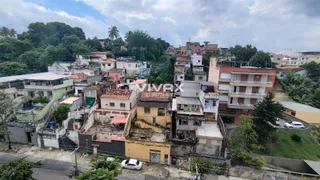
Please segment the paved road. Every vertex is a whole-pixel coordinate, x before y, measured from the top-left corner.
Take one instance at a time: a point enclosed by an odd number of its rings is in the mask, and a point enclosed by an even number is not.
[[[35,179],[48,180],[66,180],[75,179],[71,177],[69,177],[72,173],[74,169],[74,164],[69,162],[60,161],[45,159],[38,158],[36,157],[32,157],[28,156],[27,159],[31,161],[41,161],[43,165],[42,166],[41,168],[34,168],[34,171],[33,176]],[[6,164],[11,160],[24,157],[25,156],[15,154],[7,153],[0,153],[0,164]],[[85,171],[89,168],[83,165],[79,165],[78,167],[81,171]]]

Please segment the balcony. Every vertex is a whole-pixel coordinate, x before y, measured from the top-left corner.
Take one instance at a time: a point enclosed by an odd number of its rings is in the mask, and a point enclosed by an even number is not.
[[[219,81],[222,82],[230,82],[232,80],[229,78],[220,78]]]
[[[217,111],[217,106],[205,106],[203,111],[206,113],[216,113]]]
[[[217,93],[204,93],[204,98],[207,99],[219,99],[219,94]]]
[[[240,92],[236,92],[230,91],[229,93],[229,97],[235,97],[250,98],[262,98],[267,95],[265,94],[267,93],[256,93]]]
[[[57,86],[48,85],[50,86],[34,85],[25,85],[25,89],[28,90],[52,90],[64,88],[71,86],[73,86],[73,80],[66,80],[62,83],[64,84],[56,85]]]
[[[236,80],[232,80],[230,83],[230,85],[237,86],[252,86],[267,87],[272,87],[273,85],[273,83],[271,82],[254,81],[244,81]]]
[[[228,103],[228,108],[235,109],[254,109],[254,105],[250,104],[246,104],[234,103],[230,104],[232,103]]]

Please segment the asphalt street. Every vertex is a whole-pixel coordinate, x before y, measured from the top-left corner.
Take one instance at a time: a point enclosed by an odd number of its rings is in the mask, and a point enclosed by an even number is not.
[[[28,160],[36,162],[37,161],[41,161],[43,165],[42,166],[41,168],[34,168],[33,175],[34,178],[40,180],[67,180],[74,179],[76,178],[72,177],[72,173],[74,172],[74,164],[69,162],[60,161],[45,159],[38,158],[36,157],[32,157],[28,156],[27,158]],[[5,164],[14,159],[21,158],[25,156],[15,154],[7,153],[0,153],[0,165]],[[78,167],[81,172],[85,171],[89,169],[88,167],[83,165],[79,165]]]

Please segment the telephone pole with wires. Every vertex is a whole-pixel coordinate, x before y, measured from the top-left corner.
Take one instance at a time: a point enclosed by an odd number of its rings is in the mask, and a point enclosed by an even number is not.
[[[75,158],[75,168],[74,175],[77,176],[79,175],[78,165],[77,160],[77,152],[79,148],[80,147],[76,148],[74,152]]]

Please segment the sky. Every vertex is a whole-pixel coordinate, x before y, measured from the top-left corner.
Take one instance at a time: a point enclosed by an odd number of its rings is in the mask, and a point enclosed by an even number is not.
[[[16,29],[19,33],[26,31],[29,23],[40,21],[45,22],[58,21],[63,22],[72,26],[77,26],[83,29],[87,37],[93,37],[104,38],[108,36],[108,27],[115,25],[119,30],[122,37],[130,30],[142,29],[152,36],[156,38],[160,37],[175,46],[184,45],[187,40],[199,42],[208,41],[212,43],[216,43],[221,47],[230,47],[230,46],[251,44],[262,50],[270,52],[284,52],[291,49],[295,51],[320,50],[320,0],[1,0],[0,13],[0,26],[5,26]]]

